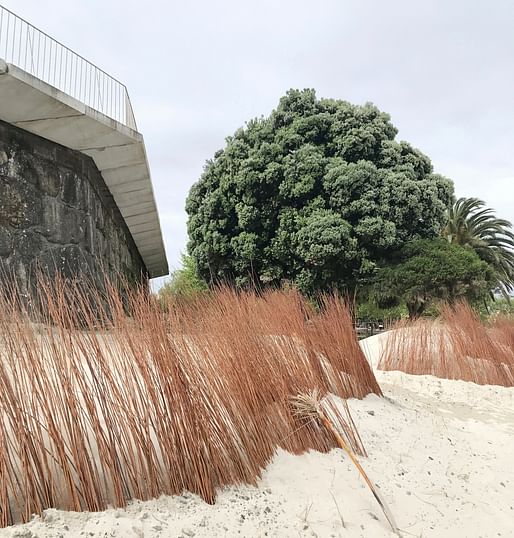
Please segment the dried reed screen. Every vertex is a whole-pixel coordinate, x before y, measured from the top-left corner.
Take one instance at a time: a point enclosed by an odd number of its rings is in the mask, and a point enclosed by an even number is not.
[[[409,374],[424,375],[431,375],[442,378],[469,381],[484,385],[514,386],[514,320],[507,318],[498,318],[489,324],[482,322],[476,312],[466,303],[458,303],[453,306],[443,306],[440,319],[434,320],[422,319],[411,322],[401,322],[389,333],[380,358],[379,368],[383,370],[399,370]]]
[[[18,304],[16,290],[10,290],[0,301],[0,525],[25,520],[49,507],[74,510],[102,510],[108,505],[123,506],[130,498],[147,499],[188,490],[213,503],[217,487],[243,482],[253,485],[278,446],[297,454],[309,449],[326,451],[334,447],[333,439],[314,422],[302,422],[292,414],[290,397],[314,389],[344,397],[362,397],[371,392],[380,394],[380,389],[360,349],[347,308],[337,298],[325,298],[321,315],[313,311],[309,304],[294,292],[271,292],[258,296],[251,293],[238,294],[226,289],[180,304],[169,303],[165,309],[142,290],[122,296],[113,288],[102,294],[75,285],[40,281],[38,296],[30,300],[32,311],[40,310],[38,323],[29,323],[21,312],[28,303]],[[350,441],[359,448],[358,436],[348,413],[344,418],[350,426]]]

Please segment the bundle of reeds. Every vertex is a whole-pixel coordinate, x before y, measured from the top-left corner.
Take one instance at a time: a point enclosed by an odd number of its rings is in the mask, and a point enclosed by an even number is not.
[[[457,379],[483,384],[514,386],[514,323],[507,318],[498,319],[491,324],[482,321],[476,311],[467,303],[460,302],[453,305],[442,305],[440,318],[434,320],[422,319],[411,322],[401,322],[389,333],[382,351],[379,368],[383,370],[399,370],[410,374],[429,375],[449,379]]]
[[[200,494],[208,502],[214,501],[217,488],[240,482],[254,484],[278,446],[297,454],[309,449],[327,451],[335,446],[334,439],[314,421],[300,421],[290,406],[290,396],[315,389],[324,394],[330,392],[347,399],[381,391],[358,345],[348,309],[337,297],[325,297],[319,313],[296,292],[237,293],[227,288],[183,302],[169,302],[165,308],[143,288],[121,293],[114,285],[106,284],[101,292],[83,280],[70,282],[40,278],[34,296],[20,300],[14,285],[3,291],[0,302],[0,526],[25,520],[49,507],[76,510],[103,510],[107,505],[122,506],[130,499],[148,499],[163,494],[178,494],[185,490]],[[355,452],[364,451],[347,409],[339,415],[339,429]]]

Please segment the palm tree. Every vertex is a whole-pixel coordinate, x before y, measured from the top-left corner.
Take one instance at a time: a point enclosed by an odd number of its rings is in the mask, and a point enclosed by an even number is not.
[[[482,260],[486,261],[495,270],[499,291],[508,298],[514,289],[514,235],[512,223],[506,220],[497,218],[492,208],[487,208],[482,200],[475,198],[459,198],[448,211],[448,221],[441,234],[450,242],[473,248]]]

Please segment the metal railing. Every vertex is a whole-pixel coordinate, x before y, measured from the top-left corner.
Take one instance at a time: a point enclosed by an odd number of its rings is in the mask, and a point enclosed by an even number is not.
[[[0,5],[0,58],[18,67],[103,114],[133,129],[138,130],[126,86],[67,47]]]

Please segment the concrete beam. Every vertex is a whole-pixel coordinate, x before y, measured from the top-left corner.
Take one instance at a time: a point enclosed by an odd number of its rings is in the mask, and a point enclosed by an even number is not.
[[[116,146],[110,146],[107,152],[105,151],[106,147],[100,147],[83,149],[82,152],[92,157],[100,171],[106,171],[115,170],[121,167],[135,166],[139,165],[145,161],[145,154],[142,145],[138,144],[131,144]],[[114,161],[116,164],[115,168],[110,168],[112,165]]]
[[[148,212],[141,215],[131,216],[133,217],[128,217],[125,219],[128,225],[130,223],[131,226],[135,226],[139,224],[149,222],[147,221],[152,221],[155,217],[154,213]]]
[[[136,204],[132,206],[124,206],[122,209],[120,206],[120,211],[125,220],[129,217],[145,215],[150,212],[156,212],[156,207],[154,201],[150,202],[151,203],[146,203]]]

